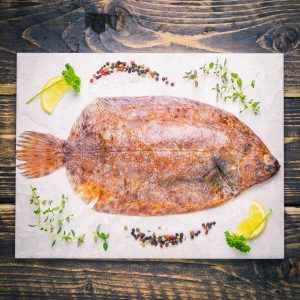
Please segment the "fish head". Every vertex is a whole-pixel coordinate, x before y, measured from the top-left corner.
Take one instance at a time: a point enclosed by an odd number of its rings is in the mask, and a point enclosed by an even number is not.
[[[280,168],[280,165],[278,161],[270,152],[262,142],[250,146],[248,142],[245,147],[240,147],[241,143],[236,143],[232,148],[228,147],[225,147],[220,150],[218,158],[216,160],[217,167],[224,179],[236,195],[237,194],[254,185],[265,181],[277,173]]]
[[[263,165],[262,172],[262,177],[266,177],[266,179],[270,178],[271,177],[279,171],[280,167],[280,165],[277,159],[270,153],[263,155],[262,164]]]

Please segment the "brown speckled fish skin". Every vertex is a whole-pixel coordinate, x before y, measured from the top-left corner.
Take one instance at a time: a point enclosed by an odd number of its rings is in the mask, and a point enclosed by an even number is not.
[[[232,114],[212,106],[188,99],[165,96],[145,97],[98,98],[85,108],[70,132],[69,140],[61,141],[52,136],[29,132],[24,133],[19,143],[18,159],[25,161],[20,167],[24,170],[24,175],[28,177],[39,177],[50,173],[60,166],[65,166],[73,188],[87,204],[97,199],[94,207],[96,211],[117,214],[147,216],[154,216],[187,213],[218,205],[231,199],[249,187],[267,180],[279,170],[279,163],[253,131]],[[37,166],[33,167],[32,160],[32,150],[45,152],[46,162],[51,164],[47,170],[43,167],[44,161],[35,155],[35,159],[39,161]],[[55,153],[51,159],[51,152]]]

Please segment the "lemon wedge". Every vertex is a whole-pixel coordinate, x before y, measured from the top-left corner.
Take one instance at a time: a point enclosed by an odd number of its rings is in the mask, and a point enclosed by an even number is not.
[[[42,108],[49,114],[51,114],[59,101],[72,87],[67,83],[63,76],[57,76],[49,79],[46,83],[43,88],[44,92],[42,93],[40,97]]]
[[[254,238],[261,234],[264,229],[266,225],[268,215],[272,212],[270,211],[268,214],[262,204],[255,200],[253,200],[252,202],[251,200],[251,205],[248,212],[248,217],[244,219],[238,224],[233,232],[236,235],[243,235],[250,239]]]

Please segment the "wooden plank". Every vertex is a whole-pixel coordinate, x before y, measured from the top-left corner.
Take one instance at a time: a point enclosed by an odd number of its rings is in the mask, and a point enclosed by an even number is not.
[[[137,261],[130,262],[122,261],[84,261],[58,260],[26,260],[0,259],[0,297],[7,299],[31,299],[40,298],[52,299],[63,298],[68,299],[72,298],[113,299],[299,299],[299,273],[298,261],[295,257],[284,261],[272,261],[260,260],[247,262],[243,261],[228,262],[220,261],[201,261],[179,262],[169,261],[147,262]]]
[[[220,0],[216,2],[210,1],[190,1],[168,0],[160,1],[138,0],[125,0],[121,2],[107,1],[82,1],[78,2],[70,1],[40,1],[19,5],[14,2],[7,2],[0,7],[0,25],[2,29],[0,33],[1,44],[0,49],[0,62],[3,67],[0,71],[0,83],[15,83],[15,64],[14,53],[19,52],[150,52],[285,52],[285,97],[300,97],[299,75],[300,67],[300,52],[299,45],[300,27],[300,2],[296,0],[284,0],[280,1],[270,0],[233,1]]]
[[[14,203],[15,193],[15,108],[15,96],[6,95],[8,96],[0,96],[0,147],[2,150],[2,154],[0,157],[0,203]],[[285,99],[285,205],[299,205],[300,201],[300,185],[299,181],[300,159],[300,99]]]
[[[219,297],[231,299],[243,298],[258,299],[268,299],[272,297],[284,299],[298,299],[300,295],[299,257],[300,241],[300,208],[290,207],[285,210],[285,245],[286,260],[237,260],[233,262],[229,260],[142,260],[138,261],[114,260],[79,260],[75,262],[71,260],[14,260],[14,205],[8,204],[0,204],[0,258],[0,298],[11,297],[17,298],[54,297],[59,294],[63,298],[88,296],[96,298],[115,299],[121,299],[129,297],[137,299],[146,298],[158,298],[163,299],[180,297],[188,299],[213,299]]]

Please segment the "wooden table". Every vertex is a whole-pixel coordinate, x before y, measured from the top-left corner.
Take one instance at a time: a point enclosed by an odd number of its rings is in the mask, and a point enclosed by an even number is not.
[[[0,298],[31,298],[44,297],[55,298],[59,295],[66,298],[83,296],[108,299],[141,298],[194,298],[199,299],[214,298],[281,298],[300,299],[299,255],[300,251],[300,104],[300,52],[299,48],[300,26],[300,2],[296,0],[259,0],[243,1],[238,0],[200,1],[157,0],[49,1],[17,1],[7,0],[0,3],[0,146]],[[266,52],[285,52],[285,260],[191,260],[125,261],[111,260],[107,261],[91,260],[14,260],[15,202],[15,126],[16,94],[16,52],[102,52]]]

